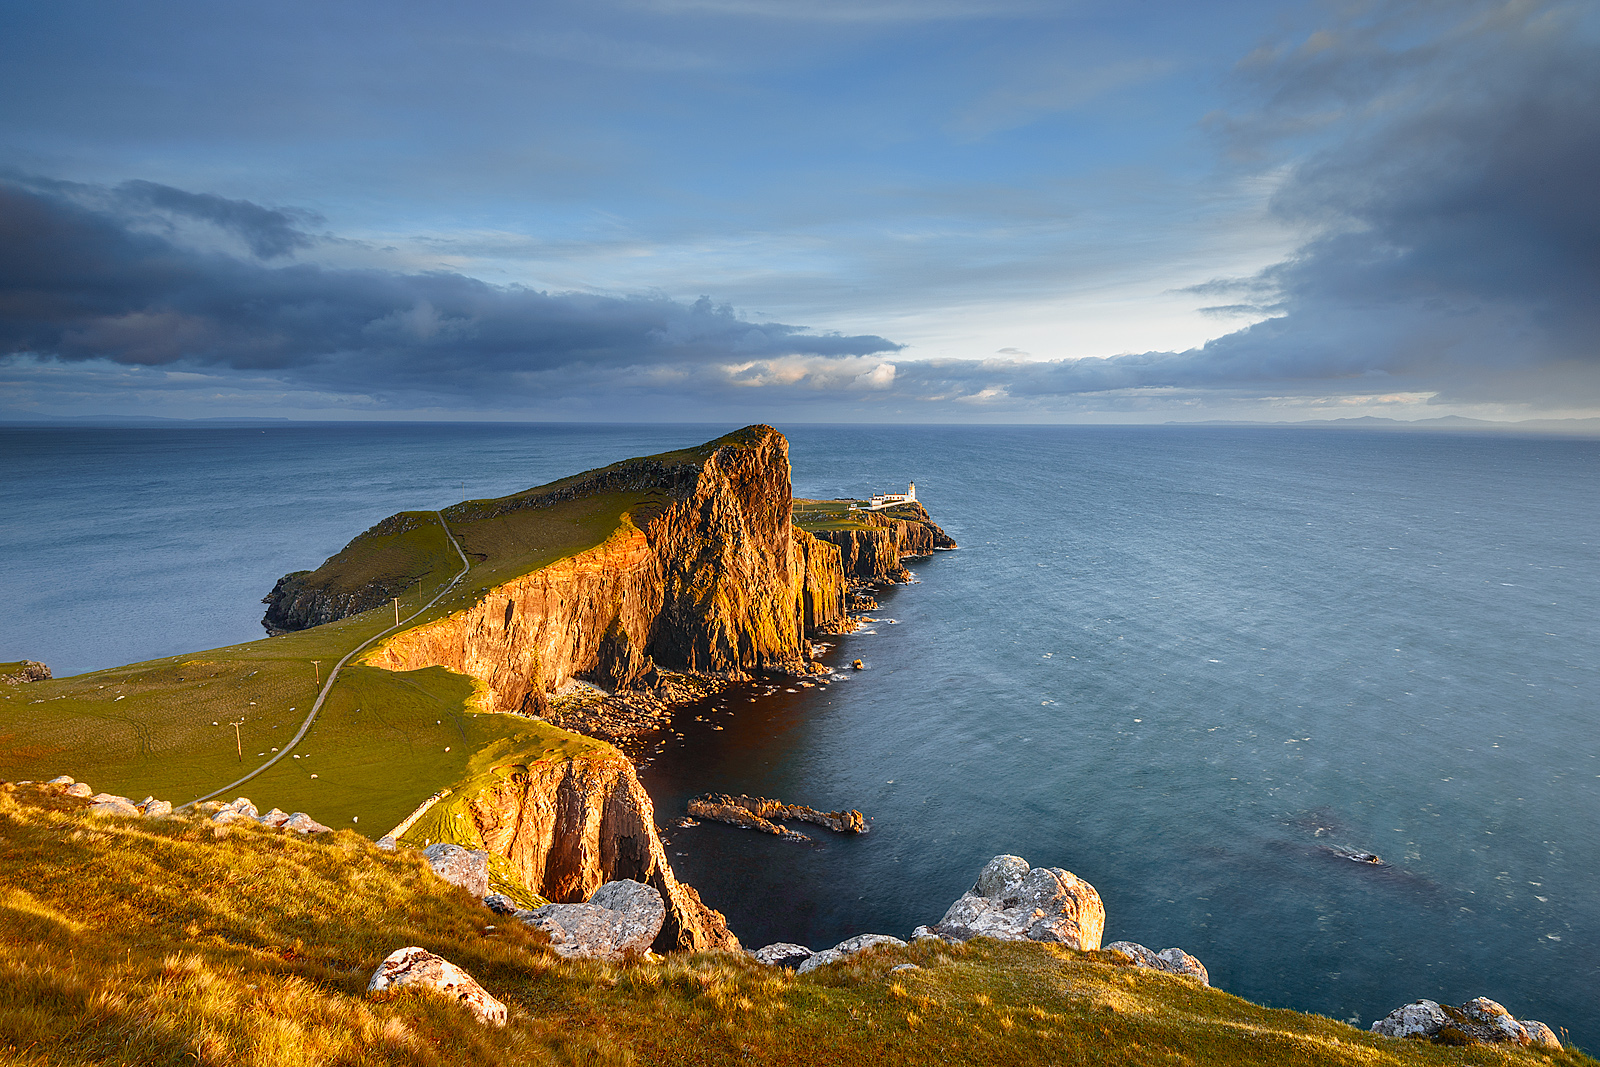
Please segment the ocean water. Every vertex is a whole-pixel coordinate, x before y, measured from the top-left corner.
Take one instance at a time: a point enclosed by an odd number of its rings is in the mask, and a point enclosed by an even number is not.
[[[745,792],[869,814],[872,833],[847,839],[816,828],[809,846],[710,824],[669,831],[672,863],[753,947],[779,939],[825,947],[861,931],[899,935],[937,918],[997,852],[1069,869],[1097,886],[1108,911],[1106,938],[1185,948],[1208,965],[1215,985],[1250,999],[1368,1024],[1403,1001],[1489,996],[1594,1048],[1600,1038],[1600,583],[1600,441],[1282,429],[799,427],[788,427],[797,495],[857,495],[914,480],[929,511],[963,547],[912,566],[921,583],[887,591],[867,631],[840,639],[830,657],[868,665],[832,687],[755,700],[740,688],[678,717],[684,739],[664,745],[643,774],[664,825],[702,790]],[[258,634],[259,600],[284,571],[313,565],[392,511],[504,493],[617,459],[700,441],[732,427],[344,426],[216,430],[0,430],[9,477],[0,488],[0,593],[12,608],[0,621],[0,659],[43,658],[61,674],[243,640]],[[1353,863],[1341,851],[1376,852],[1383,864]]]

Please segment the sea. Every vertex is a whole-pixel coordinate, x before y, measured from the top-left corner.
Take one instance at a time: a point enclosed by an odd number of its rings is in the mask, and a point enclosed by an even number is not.
[[[1600,439],[1263,427],[949,427],[788,425],[796,495],[862,496],[916,482],[919,499],[961,547],[912,564],[917,583],[888,589],[860,632],[833,640],[828,658],[845,678],[827,687],[740,687],[682,711],[643,769],[673,865],[752,947],[783,940],[823,948],[864,931],[904,936],[936,920],[997,853],[1069,870],[1096,886],[1107,908],[1106,939],[1186,949],[1225,991],[1366,1026],[1403,1002],[1488,996],[1592,1049],[1600,1047],[1600,501]],[[260,637],[261,598],[284,572],[313,566],[390,512],[504,494],[620,459],[702,442],[734,426],[291,423],[264,427],[1,428],[0,659],[39,658],[63,675]],[[689,797],[712,789],[865,812],[872,830],[854,838],[807,826],[808,844],[710,824],[673,828]]]

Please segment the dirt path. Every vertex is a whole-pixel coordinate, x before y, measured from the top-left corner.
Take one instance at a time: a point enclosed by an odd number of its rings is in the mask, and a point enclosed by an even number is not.
[[[354,657],[376,641],[399,630],[430,609],[455,588],[468,572],[470,563],[445,522],[441,513],[435,512],[448,539],[462,561],[462,569],[441,592],[425,605],[399,623],[371,637],[346,654],[331,670],[307,716],[294,736],[274,756],[239,779],[211,793],[181,805],[176,810],[180,811],[233,790],[261,773],[289,754],[303,738],[311,727],[333,686],[341,669]]]

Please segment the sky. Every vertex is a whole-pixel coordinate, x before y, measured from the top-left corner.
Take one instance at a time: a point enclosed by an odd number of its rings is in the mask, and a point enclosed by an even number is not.
[[[339,3],[60,2],[0,5],[0,418],[91,415],[377,419],[1108,422],[1466,416],[1509,419],[1600,416],[1600,5],[1590,2],[1175,0],[637,0]]]

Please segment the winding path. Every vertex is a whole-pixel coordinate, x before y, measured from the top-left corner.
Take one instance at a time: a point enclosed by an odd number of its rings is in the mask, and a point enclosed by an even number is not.
[[[341,669],[355,656],[379,639],[399,630],[430,609],[454,589],[467,574],[471,564],[451,532],[441,513],[436,511],[435,515],[463,564],[461,571],[432,600],[396,625],[374,635],[346,654],[333,668],[318,694],[310,711],[297,732],[277,754],[239,779],[209,794],[196,798],[175,809],[181,811],[230,791],[255,777],[289,754],[308,732],[332,688]]]

